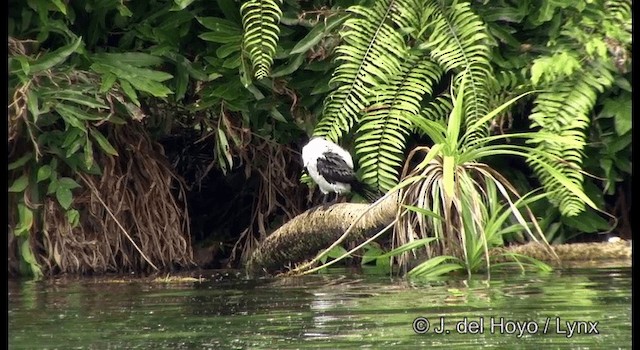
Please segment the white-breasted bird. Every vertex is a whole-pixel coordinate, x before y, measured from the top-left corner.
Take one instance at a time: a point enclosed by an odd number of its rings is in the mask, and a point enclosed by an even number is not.
[[[336,193],[336,196],[350,192],[352,189],[357,190],[362,188],[362,184],[358,181],[354,168],[353,160],[349,152],[332,142],[320,137],[312,137],[308,143],[303,147],[302,152],[303,164],[310,176],[318,186],[320,190],[325,196],[325,202],[329,193]]]

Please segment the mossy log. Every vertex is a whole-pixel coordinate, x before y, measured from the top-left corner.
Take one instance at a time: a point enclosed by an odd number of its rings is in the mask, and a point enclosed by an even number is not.
[[[351,203],[341,203],[328,206],[318,206],[298,215],[275,231],[262,242],[252,254],[247,264],[247,272],[252,276],[290,269],[314,256],[322,250],[327,248],[342,236],[355,221],[362,216],[342,243],[358,242],[364,240],[392,222],[396,216],[398,209],[397,196],[390,196],[381,201],[378,205]],[[629,241],[621,241],[617,243],[578,243],[552,246],[560,261],[551,256],[542,244],[533,242],[522,245],[497,248],[490,253],[495,257],[506,252],[526,255],[559,267],[573,265],[577,261],[598,266],[597,261],[614,260],[630,263],[632,249]]]
[[[551,247],[560,259],[559,262],[551,257],[549,255],[544,247],[540,243],[531,242],[525,244],[493,249],[491,253],[495,256],[501,253],[506,252],[525,255],[560,267],[577,266],[597,266],[606,261],[615,261],[625,266],[630,266],[632,250],[631,241],[621,240],[615,243],[605,242],[575,243],[569,244],[552,245]]]
[[[304,261],[314,256],[320,251],[328,247],[342,236],[352,223],[361,217],[343,242],[348,243],[362,240],[392,222],[398,209],[397,196],[389,196],[374,206],[364,203],[341,203],[330,205],[323,205],[312,208],[290,220],[267,237],[252,254],[247,264],[247,270],[249,274],[254,275],[264,272],[270,273],[274,271],[282,270]]]

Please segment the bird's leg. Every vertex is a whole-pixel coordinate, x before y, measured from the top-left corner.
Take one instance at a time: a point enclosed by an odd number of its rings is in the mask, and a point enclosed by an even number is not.
[[[323,194],[323,199],[322,203],[325,204],[327,204],[328,200],[328,194]]]

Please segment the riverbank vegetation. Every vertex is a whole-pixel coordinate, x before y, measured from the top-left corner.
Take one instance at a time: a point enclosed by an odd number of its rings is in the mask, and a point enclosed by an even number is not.
[[[8,47],[9,91],[8,119],[9,273],[39,276],[64,273],[149,272],[202,267],[238,267],[248,261],[267,236],[321,201],[303,172],[299,151],[310,135],[328,137],[353,151],[361,180],[385,193],[401,193],[388,233],[366,245],[363,261],[381,261],[408,268],[420,249],[427,257],[440,259],[440,272],[461,268],[471,273],[487,266],[490,248],[531,240],[552,243],[599,241],[610,231],[630,240],[631,178],[631,1],[493,1],[483,2],[416,0],[355,1],[193,0],[135,2],[9,0]],[[400,254],[391,260],[390,250]]]

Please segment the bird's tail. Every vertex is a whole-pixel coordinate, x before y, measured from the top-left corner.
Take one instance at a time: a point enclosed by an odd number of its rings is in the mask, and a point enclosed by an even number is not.
[[[383,196],[383,193],[378,189],[374,187],[359,181],[354,181],[351,185],[351,190],[355,193],[372,203],[376,201]]]

